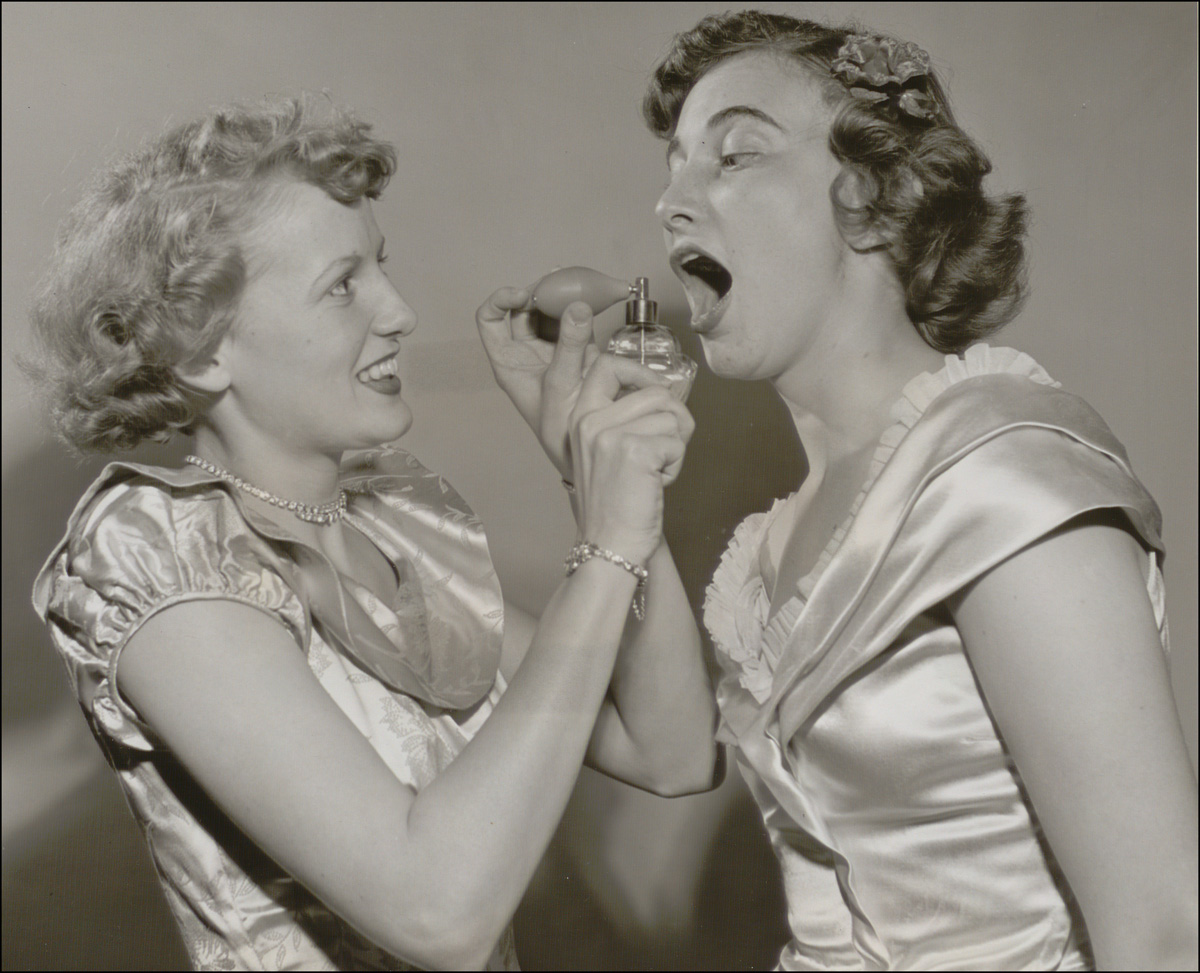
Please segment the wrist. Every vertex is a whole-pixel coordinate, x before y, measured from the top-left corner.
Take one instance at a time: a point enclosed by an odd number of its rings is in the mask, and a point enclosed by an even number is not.
[[[619,528],[588,530],[580,523],[579,536],[582,542],[590,543],[597,547],[617,554],[644,569],[658,545],[657,539],[647,537],[637,532]]]
[[[588,562],[605,562],[622,571],[635,585],[631,608],[634,615],[639,621],[644,620],[646,612],[646,590],[649,574],[645,566],[632,562],[618,553],[586,540],[576,543],[563,562],[568,578]]]

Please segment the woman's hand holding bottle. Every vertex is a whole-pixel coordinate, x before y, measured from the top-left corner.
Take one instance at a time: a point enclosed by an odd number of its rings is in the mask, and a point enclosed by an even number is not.
[[[677,479],[695,423],[685,406],[670,395],[665,380],[648,368],[635,362],[602,354],[592,364],[578,390],[570,416],[569,430],[580,532],[587,541],[643,565],[660,545],[662,533],[663,487]],[[586,314],[586,310],[573,305],[564,320],[576,313]],[[618,392],[631,388],[635,389],[617,399]]]

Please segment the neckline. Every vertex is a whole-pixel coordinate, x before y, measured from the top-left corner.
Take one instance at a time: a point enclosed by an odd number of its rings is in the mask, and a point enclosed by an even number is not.
[[[385,596],[377,592],[371,587],[346,574],[333,565],[335,571],[348,588],[359,588],[388,605],[394,604],[400,597],[404,582],[397,564],[398,552],[390,550],[384,538],[377,532],[372,529],[373,523],[364,515],[362,510],[352,510],[348,507],[343,522],[355,530],[360,537],[381,556],[389,568],[392,582],[390,592]]]
[[[873,452],[867,474],[846,516],[836,528],[809,570],[796,580],[792,593],[773,611],[768,613],[764,632],[780,625],[789,627],[807,602],[814,588],[840,548],[867,496],[898,446],[934,400],[943,392],[967,378],[987,374],[1005,372],[1021,374],[1040,384],[1059,386],[1032,357],[1015,349],[980,342],[965,349],[961,355],[947,354],[942,367],[936,371],[921,372],[906,383],[889,410],[892,421],[882,433]],[[771,563],[767,540],[771,527],[800,491],[800,486],[772,506],[762,525],[756,556],[759,579],[769,604],[773,599],[766,589],[765,566],[774,573],[777,569]]]

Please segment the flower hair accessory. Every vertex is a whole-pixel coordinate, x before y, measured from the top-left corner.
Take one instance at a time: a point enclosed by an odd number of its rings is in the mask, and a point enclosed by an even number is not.
[[[888,100],[900,111],[915,118],[930,120],[937,116],[938,106],[934,99],[916,85],[931,72],[930,56],[917,45],[887,37],[853,33],[847,38],[832,64],[833,74],[846,84],[852,97],[873,103]]]

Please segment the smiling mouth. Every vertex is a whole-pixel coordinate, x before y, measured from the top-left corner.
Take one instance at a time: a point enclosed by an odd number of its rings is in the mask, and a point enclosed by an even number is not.
[[[733,284],[732,275],[722,264],[706,254],[697,253],[687,257],[678,263],[678,270],[691,305],[693,330],[703,333],[715,327],[728,304],[728,300]]]
[[[398,358],[395,354],[385,359],[376,362],[358,372],[355,377],[364,384],[377,389],[385,387],[390,390],[400,385],[399,374]]]

